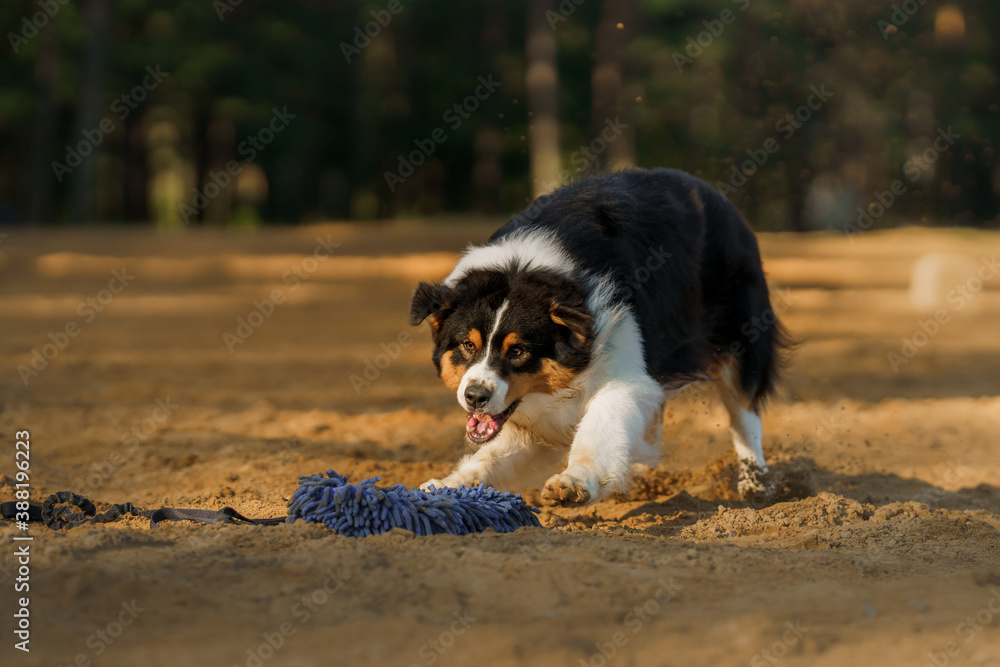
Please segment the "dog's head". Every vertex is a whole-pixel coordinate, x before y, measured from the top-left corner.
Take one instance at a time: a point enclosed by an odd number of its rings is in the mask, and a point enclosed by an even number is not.
[[[593,315],[587,310],[583,288],[575,282],[552,273],[541,271],[510,273],[493,270],[473,270],[453,285],[420,283],[414,294],[410,317],[411,324],[418,325],[426,319],[430,322],[435,346],[433,360],[445,385],[456,390],[459,403],[467,412],[467,436],[475,443],[482,444],[496,437],[523,397],[530,393],[552,393],[572,385],[574,379],[589,363],[592,344]]]

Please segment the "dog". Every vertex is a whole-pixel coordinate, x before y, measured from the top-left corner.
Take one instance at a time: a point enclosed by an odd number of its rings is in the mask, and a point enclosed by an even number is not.
[[[662,415],[666,400],[694,381],[715,380],[730,418],[730,430],[739,464],[738,491],[746,498],[769,491],[762,441],[761,407],[774,390],[787,337],[771,306],[756,238],[738,210],[709,184],[680,170],[623,170],[582,180],[541,197],[494,233],[484,245],[470,247],[442,283],[420,282],[412,297],[410,324],[429,322],[433,341],[433,362],[444,385],[455,391],[466,416],[466,436],[477,449],[443,479],[427,480],[422,489],[482,484],[504,489],[543,485],[543,502],[571,506],[600,500],[629,490],[634,463],[655,464],[662,452]]]

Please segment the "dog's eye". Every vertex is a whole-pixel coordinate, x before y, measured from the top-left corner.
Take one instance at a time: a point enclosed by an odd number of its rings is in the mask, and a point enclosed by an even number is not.
[[[515,345],[509,348],[508,355],[512,358],[517,358],[521,357],[526,353],[523,347]]]
[[[471,352],[475,352],[477,346],[473,342],[469,340],[464,340],[461,344],[463,348],[467,351]]]

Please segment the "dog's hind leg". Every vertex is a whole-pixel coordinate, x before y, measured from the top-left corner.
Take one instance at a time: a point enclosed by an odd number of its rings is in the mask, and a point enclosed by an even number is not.
[[[718,380],[718,384],[723,401],[730,418],[730,429],[736,454],[739,461],[738,491],[745,499],[759,493],[765,493],[769,490],[761,476],[768,471],[764,455],[762,440],[762,423],[757,410],[741,388],[737,363],[732,363],[723,367]]]

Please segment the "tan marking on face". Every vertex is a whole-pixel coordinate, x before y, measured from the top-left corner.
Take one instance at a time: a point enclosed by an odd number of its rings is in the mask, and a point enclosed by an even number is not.
[[[702,217],[704,217],[704,204],[698,192],[697,188],[692,187],[689,193],[690,194],[690,198],[695,208]]]
[[[542,359],[542,369],[534,373],[513,373],[508,380],[508,403],[521,399],[525,395],[532,392],[550,394],[571,385],[577,373],[551,359]]]
[[[461,383],[462,378],[465,372],[465,366],[456,366],[452,360],[452,353],[449,352],[441,357],[441,369],[440,376],[446,386],[453,390],[457,390]]]
[[[481,333],[478,329],[474,328],[468,332],[467,339],[476,345],[477,349],[481,349],[483,346],[483,337]]]
[[[507,334],[502,343],[501,352],[501,356],[506,356],[508,350],[511,346],[519,344],[521,340],[520,336],[516,333],[511,333]]]

